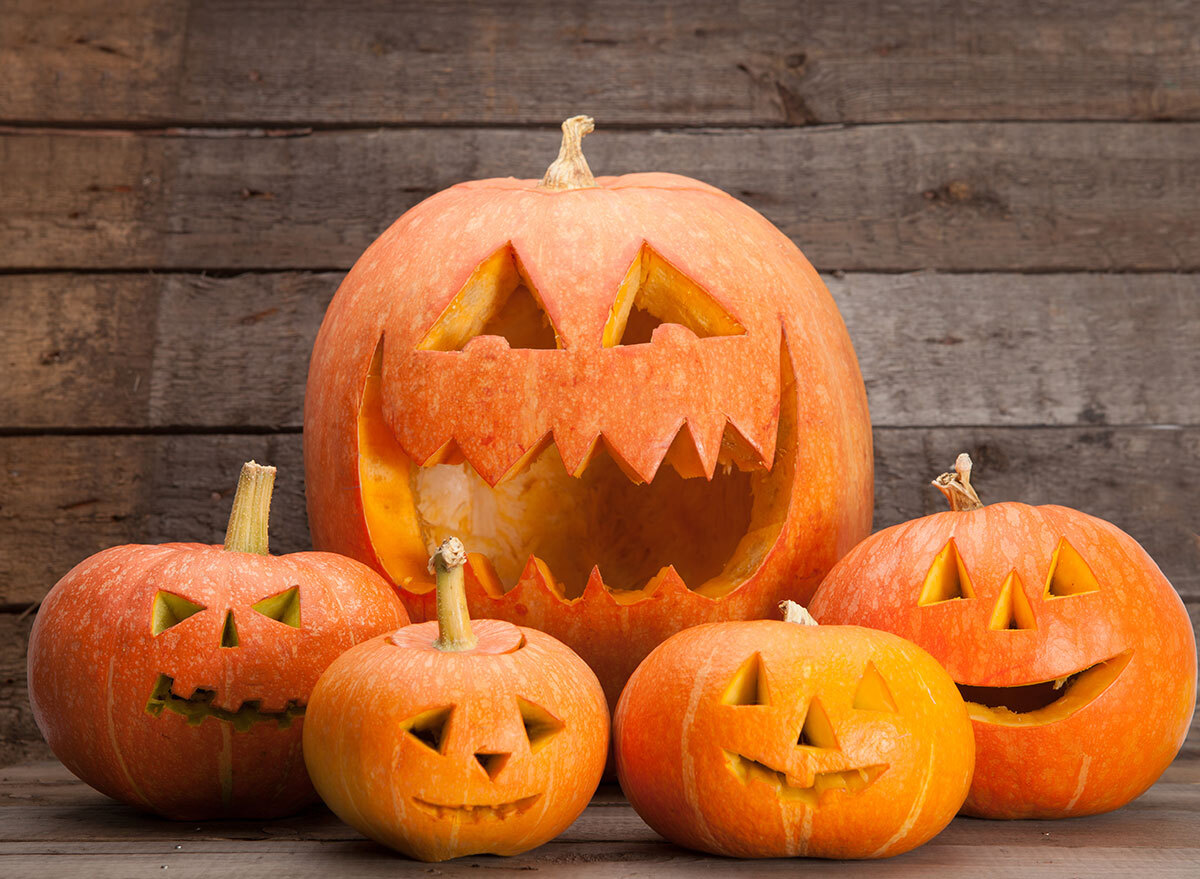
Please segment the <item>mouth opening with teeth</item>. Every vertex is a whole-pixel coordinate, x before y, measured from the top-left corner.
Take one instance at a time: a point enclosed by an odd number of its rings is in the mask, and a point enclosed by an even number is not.
[[[800,802],[811,808],[818,805],[823,795],[833,791],[860,792],[870,786],[887,769],[886,765],[875,765],[839,771],[816,772],[810,785],[799,785],[789,782],[785,773],[733,752],[724,751],[731,772],[745,784],[758,780],[772,788],[779,800]]]
[[[797,408],[795,382],[785,344],[781,346],[780,412],[774,461],[767,467],[731,426],[727,426],[712,477],[697,469],[697,449],[685,430],[676,437],[650,483],[629,476],[600,440],[587,464],[577,473],[568,472],[552,440],[532,451],[502,480],[492,487],[464,460],[415,465],[396,441],[383,417],[382,342],[366,380],[358,418],[360,486],[367,527],[376,553],[392,581],[415,593],[433,589],[423,561],[448,536],[457,536],[488,569],[487,574],[505,592],[517,583],[531,558],[539,559],[565,600],[581,595],[595,567],[606,587],[627,602],[649,596],[672,567],[689,589],[713,599],[728,594],[754,574],[777,540],[787,516],[794,480]]]
[[[1115,656],[1063,677],[1026,685],[1003,687],[991,687],[957,684],[972,719],[990,723],[1011,726],[1030,726],[1041,725],[1064,719],[1089,704],[1106,690],[1119,676],[1130,660],[1133,651],[1127,650]]]
[[[146,712],[159,717],[166,710],[183,716],[191,726],[198,726],[208,717],[233,726],[236,731],[242,732],[259,723],[272,723],[281,728],[288,728],[295,719],[304,716],[305,707],[296,700],[289,701],[281,711],[263,711],[258,700],[245,701],[234,711],[218,707],[212,704],[216,694],[214,690],[198,688],[187,698],[173,692],[173,677],[160,673],[146,707]]]
[[[514,815],[519,815],[529,810],[540,798],[542,794],[535,794],[512,801],[498,804],[454,805],[438,804],[414,797],[414,802],[424,811],[440,819],[452,818],[462,821],[476,823],[486,820],[502,820]]]

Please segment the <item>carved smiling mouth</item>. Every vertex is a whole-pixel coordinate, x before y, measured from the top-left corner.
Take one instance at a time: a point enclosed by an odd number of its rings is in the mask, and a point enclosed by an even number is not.
[[[436,804],[416,797],[412,800],[423,810],[441,819],[452,818],[477,823],[486,820],[500,820],[526,812],[540,799],[541,794],[534,794],[514,801],[492,805],[456,805]]]
[[[1131,659],[1132,649],[1121,653],[1067,676],[1031,684],[1006,687],[988,687],[957,684],[972,719],[988,723],[1012,726],[1030,726],[1047,724],[1064,719],[1089,704],[1109,687],[1119,676]]]
[[[730,769],[743,783],[748,784],[753,780],[758,780],[772,787],[781,800],[802,802],[809,807],[817,807],[823,794],[835,791],[859,792],[870,786],[886,769],[887,765],[876,765],[840,771],[816,772],[812,784],[806,786],[796,785],[787,780],[786,774],[764,764],[726,750],[725,755]]]
[[[288,728],[295,718],[304,716],[305,707],[296,700],[289,701],[281,711],[262,711],[258,700],[245,701],[235,712],[212,705],[216,691],[198,688],[190,696],[185,698],[173,692],[173,677],[160,673],[146,707],[146,712],[160,717],[164,710],[179,714],[186,718],[189,725],[198,727],[207,716],[231,725],[239,732],[245,731],[258,723],[274,723],[280,728]]]
[[[360,485],[368,530],[379,559],[394,582],[415,593],[430,590],[422,561],[446,536],[459,536],[472,551],[473,574],[494,594],[504,593],[533,570],[565,601],[579,597],[590,581],[598,581],[619,604],[632,604],[669,585],[715,598],[731,592],[752,576],[776,542],[785,521],[794,478],[797,406],[795,381],[785,346],[781,346],[780,410],[774,461],[765,463],[732,426],[727,423],[716,454],[706,465],[686,424],[679,431],[648,482],[641,481],[601,439],[579,471],[569,473],[550,434],[492,487],[452,448],[417,467],[398,444],[384,420],[381,381],[382,343],[369,373],[358,415]]]

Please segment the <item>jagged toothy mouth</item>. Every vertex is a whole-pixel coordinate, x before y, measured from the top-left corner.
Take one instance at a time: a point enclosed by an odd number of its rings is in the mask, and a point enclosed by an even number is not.
[[[223,709],[212,704],[216,694],[214,690],[198,688],[188,697],[177,695],[173,690],[173,677],[160,673],[146,707],[146,712],[160,717],[164,710],[176,713],[186,718],[189,725],[198,726],[208,717],[230,724],[238,731],[245,731],[257,723],[274,723],[280,728],[288,728],[295,719],[304,715],[306,707],[295,700],[289,701],[281,711],[263,711],[258,700],[245,701],[234,711]]]
[[[1127,650],[1117,655],[1065,676],[1032,684],[1003,687],[992,687],[957,684],[973,720],[1009,726],[1028,726],[1041,725],[1064,719],[1092,702],[1116,680],[1131,659],[1132,650]]]
[[[810,807],[817,807],[823,794],[839,790],[855,793],[867,789],[886,769],[887,765],[875,765],[839,771],[816,772],[810,785],[799,785],[789,782],[785,773],[760,762],[752,760],[736,753],[726,750],[725,755],[731,772],[747,785],[755,779],[773,788],[780,800],[799,801]]]
[[[551,436],[527,454],[496,485],[490,485],[453,448],[418,467],[400,447],[384,420],[381,384],[382,344],[369,374],[358,416],[360,484],[367,526],[377,555],[392,580],[412,592],[432,589],[422,561],[446,536],[459,536],[471,552],[475,574],[495,593],[507,592],[534,568],[561,599],[574,600],[596,581],[620,604],[640,602],[668,584],[714,598],[730,593],[754,574],[777,540],[786,519],[794,479],[797,407],[795,383],[785,345],[781,347],[780,403],[774,460],[762,462],[732,426],[727,424],[718,453],[705,465],[686,426],[682,427],[647,483],[639,480],[600,439],[584,465],[569,473]]]
[[[440,819],[451,818],[476,823],[486,820],[500,820],[527,812],[540,798],[542,794],[535,794],[514,801],[492,805],[486,804],[472,805],[468,804],[458,805],[436,804],[414,796],[413,801],[423,810]]]

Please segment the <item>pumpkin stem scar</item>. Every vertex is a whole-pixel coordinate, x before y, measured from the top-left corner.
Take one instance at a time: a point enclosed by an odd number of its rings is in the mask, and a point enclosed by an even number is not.
[[[819,625],[816,619],[808,612],[806,608],[796,602],[789,600],[785,600],[779,604],[780,609],[784,612],[784,622],[794,623],[802,625],[815,626]]]
[[[582,152],[581,143],[583,137],[594,130],[594,120],[590,117],[581,115],[569,118],[562,123],[563,136],[559,154],[555,161],[549,166],[538,188],[543,190],[560,191],[598,187],[593,175]]]
[[[478,640],[471,629],[469,612],[466,599],[463,566],[466,561],[466,551],[461,541],[455,537],[448,537],[435,552],[429,562],[430,573],[436,574],[436,604],[439,634],[434,646],[440,651],[464,651],[477,647]]]
[[[276,468],[251,461],[244,464],[241,471],[224,541],[225,551],[247,552],[268,555],[268,525],[271,500],[276,472]]]
[[[931,483],[941,491],[949,503],[952,511],[969,511],[979,509],[985,506],[970,483],[972,461],[966,452],[960,454],[956,460],[954,473],[943,473]]]

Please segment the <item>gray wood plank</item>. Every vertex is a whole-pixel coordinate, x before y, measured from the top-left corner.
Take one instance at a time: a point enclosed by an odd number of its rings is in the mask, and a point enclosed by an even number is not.
[[[736,10],[715,0],[644,3],[628,0],[492,3],[360,2],[279,4],[267,0],[210,2],[123,0],[105,3],[7,0],[0,38],[0,118],[34,121],[111,121],[212,123],[554,123],[583,109],[610,124],[753,125],[965,119],[1194,119],[1200,116],[1200,80],[1195,41],[1200,15],[1193,3],[1145,0],[1025,0],[1002,4],[965,0],[890,5],[864,0],[741,3]]]
[[[29,705],[26,681],[26,652],[28,635],[34,618],[34,614],[0,613],[0,767],[20,762],[48,759],[50,754],[38,731]],[[0,770],[0,814],[4,814],[4,806],[32,801],[33,794],[26,788],[13,787],[7,775],[7,770]],[[73,777],[57,763],[41,764],[39,775],[46,775],[74,783]],[[5,832],[0,828],[0,840]],[[0,818],[0,826],[6,823]]]
[[[653,169],[680,172],[712,182],[763,212],[800,245],[818,268],[890,272],[914,269],[1033,271],[1200,270],[1200,124],[955,123],[777,130],[627,131],[601,129],[587,140],[592,169],[601,174]],[[177,131],[173,134],[11,131],[0,136],[0,217],[0,268],[196,269],[347,268],[394,218],[430,193],[463,179],[493,176],[540,176],[557,150],[556,131],[456,128],[305,133]]]
[[[17,436],[0,438],[0,605],[16,606],[35,601],[72,565],[104,547],[120,543],[183,540],[221,542],[239,466],[251,458],[280,467],[272,516],[272,548],[279,553],[308,547],[300,434],[218,435]],[[977,465],[975,481],[985,501],[1022,500],[1031,503],[1058,502],[1110,520],[1140,540],[1184,597],[1200,599],[1200,543],[1194,531],[1200,516],[1200,428],[1096,428],[878,428],[875,434],[877,528],[945,508],[944,502],[928,481],[951,466],[958,451],[969,450]]]
[[[852,274],[824,277],[839,304],[856,345],[876,426],[1197,424],[1200,411],[1200,274],[884,275]],[[327,303],[341,279],[340,273],[268,273],[219,278],[175,274],[31,275],[0,277],[0,360],[8,380],[0,385],[0,429],[300,428],[309,353]]]

